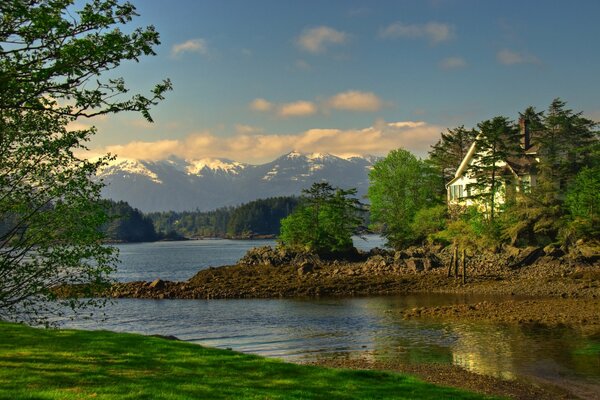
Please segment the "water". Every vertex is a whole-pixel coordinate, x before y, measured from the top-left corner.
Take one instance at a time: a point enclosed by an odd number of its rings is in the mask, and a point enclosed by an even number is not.
[[[204,345],[296,361],[310,361],[333,357],[365,357],[378,360],[390,360],[408,363],[441,363],[458,365],[473,372],[508,379],[531,377],[540,379],[559,380],[568,385],[592,386],[600,392],[600,358],[596,355],[585,355],[587,346],[600,345],[600,337],[588,337],[573,329],[456,322],[427,322],[403,319],[399,311],[419,306],[429,306],[485,300],[482,296],[421,295],[338,299],[208,300],[155,300],[121,299],[106,308],[107,319],[101,323],[89,320],[67,322],[66,326],[84,329],[101,329],[148,334],[174,335],[183,340]]]
[[[400,310],[417,307],[476,302],[486,300],[502,300],[497,297],[419,294],[420,295],[334,299],[153,300],[119,299],[107,306],[105,321],[89,320],[64,321],[63,326],[85,329],[107,329],[115,331],[170,335],[198,344],[296,361],[308,361],[334,357],[362,357],[411,363],[437,363],[454,364],[477,373],[508,379],[533,378],[600,393],[600,356],[589,349],[600,346],[600,336],[590,336],[577,329],[565,327],[555,328],[450,321],[436,322],[403,319]],[[120,245],[122,262],[118,278],[122,280],[149,280],[157,277],[173,280],[186,280],[201,268],[235,263],[250,247],[275,243],[271,241],[244,241],[206,240],[198,241]],[[381,238],[371,237],[368,242],[357,242],[364,248],[382,245]]]
[[[126,282],[130,281],[149,280],[160,278],[164,280],[181,281],[187,280],[200,270],[213,266],[231,265],[238,261],[250,248],[269,245],[276,246],[276,240],[237,240],[216,239],[212,240],[193,240],[187,241],[121,244],[115,245],[119,250],[120,261],[117,272],[114,276],[118,281]],[[368,250],[374,247],[383,247],[384,239],[377,235],[366,235],[364,240],[357,237],[353,238],[356,247],[360,250]]]

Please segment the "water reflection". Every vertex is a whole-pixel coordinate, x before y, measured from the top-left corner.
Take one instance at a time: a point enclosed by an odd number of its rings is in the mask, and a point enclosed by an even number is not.
[[[100,329],[169,335],[174,335],[184,340],[204,345],[293,360],[306,360],[343,355],[349,357],[362,356],[382,361],[391,360],[407,363],[436,363],[455,364],[477,373],[509,379],[525,376],[534,376],[544,379],[557,376],[575,382],[600,379],[600,360],[597,353],[588,354],[578,350],[588,346],[600,346],[600,338],[586,336],[576,330],[565,328],[550,329],[537,326],[516,326],[463,322],[428,322],[402,319],[400,310],[416,307],[486,300],[478,296],[416,295],[417,296],[310,300],[144,300],[122,299],[107,308],[108,319],[103,322],[84,321],[64,322],[68,326],[87,329]]]

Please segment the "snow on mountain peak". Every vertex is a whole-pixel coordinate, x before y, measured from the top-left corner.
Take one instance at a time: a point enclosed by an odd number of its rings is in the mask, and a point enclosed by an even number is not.
[[[210,169],[214,171],[219,170],[224,172],[238,175],[237,174],[246,167],[246,164],[226,159],[204,158],[204,159],[189,161],[187,169],[187,173],[196,175],[200,173],[202,169],[206,168]]]
[[[127,158],[117,158],[110,161],[99,169],[99,175],[102,176],[113,175],[117,174],[123,177],[127,177],[127,175],[141,175],[146,177],[152,181],[159,184],[164,183],[158,178],[157,174],[152,171],[142,162],[138,160]]]

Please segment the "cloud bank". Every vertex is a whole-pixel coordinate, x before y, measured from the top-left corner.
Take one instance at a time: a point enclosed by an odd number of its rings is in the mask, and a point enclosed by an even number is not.
[[[257,98],[251,101],[248,106],[252,110],[257,112],[270,113],[283,118],[309,116],[319,112],[326,113],[331,109],[356,112],[375,112],[380,110],[384,105],[384,101],[372,92],[365,92],[354,90],[351,90],[333,95],[325,101],[313,101],[301,100],[285,103],[274,103],[262,98]]]
[[[149,160],[161,160],[173,155],[188,159],[198,159],[212,157],[222,157],[250,163],[260,163],[272,160],[281,155],[293,150],[305,152],[326,152],[339,155],[363,154],[386,155],[390,150],[403,147],[421,156],[425,156],[430,146],[438,139],[443,127],[420,121],[387,122],[379,121],[372,126],[362,129],[343,130],[339,129],[311,129],[298,134],[265,134],[240,128],[235,135],[228,137],[217,136],[209,132],[193,133],[180,140],[161,140],[150,142],[136,141],[123,145],[115,145],[93,151],[98,154],[109,152],[120,157]]]

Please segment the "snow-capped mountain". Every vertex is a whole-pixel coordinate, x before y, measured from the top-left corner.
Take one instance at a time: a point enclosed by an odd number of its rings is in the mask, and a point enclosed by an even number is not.
[[[123,200],[145,212],[154,211],[212,210],[220,207],[239,204],[261,198],[290,195],[299,195],[302,189],[308,188],[313,182],[325,180],[335,186],[343,188],[357,188],[359,196],[366,194],[368,183],[368,172],[378,158],[373,156],[356,156],[344,158],[324,153],[307,154],[293,151],[265,164],[257,165],[246,164],[226,159],[207,158],[196,160],[185,160],[174,157],[159,161],[150,161],[118,158],[103,168],[98,175],[106,184],[103,193],[104,197],[116,200]]]

